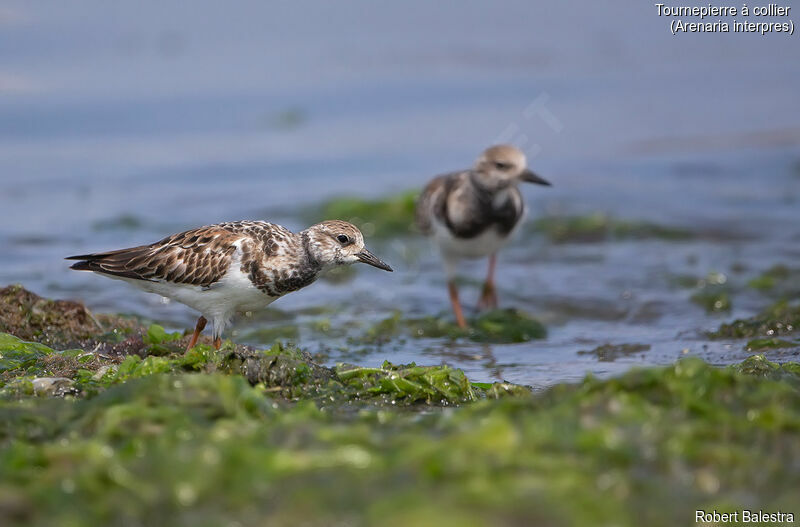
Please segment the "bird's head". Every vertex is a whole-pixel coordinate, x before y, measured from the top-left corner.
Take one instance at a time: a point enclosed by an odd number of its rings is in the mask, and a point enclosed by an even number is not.
[[[474,170],[474,176],[479,185],[490,190],[499,190],[523,182],[527,182],[550,186],[550,183],[527,168],[527,162],[525,154],[517,148],[511,145],[496,145],[485,150],[475,163]]]
[[[311,256],[325,268],[329,268],[341,265],[348,265],[359,262],[365,263],[386,271],[394,271],[391,267],[371,253],[365,246],[363,236],[359,229],[348,222],[337,220],[328,220],[314,225],[303,231],[308,239],[308,250]]]

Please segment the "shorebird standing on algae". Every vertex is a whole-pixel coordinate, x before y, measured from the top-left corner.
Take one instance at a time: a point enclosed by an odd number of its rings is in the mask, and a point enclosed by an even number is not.
[[[91,271],[125,281],[145,291],[168,297],[201,312],[187,350],[195,345],[208,320],[212,321],[214,346],[219,349],[223,332],[235,313],[262,309],[283,295],[310,285],[323,273],[337,266],[363,262],[383,270],[392,271],[390,267],[365,248],[362,234],[353,224],[333,219],[314,225],[296,234],[279,225],[260,221],[239,221],[206,226],[170,236],[152,244],[114,251],[72,256],[66,259],[79,260],[71,269]]]
[[[516,228],[521,224],[525,213],[525,205],[518,187],[520,181],[550,186],[549,182],[529,170],[524,153],[512,145],[499,145],[488,148],[478,159],[472,169],[441,175],[430,181],[421,194],[416,208],[416,223],[422,233],[432,238],[442,257],[448,282],[449,295],[457,323],[462,329],[466,326],[455,282],[458,260],[489,257],[488,273],[477,307],[497,308],[497,297],[494,278],[497,252],[508,242]]]

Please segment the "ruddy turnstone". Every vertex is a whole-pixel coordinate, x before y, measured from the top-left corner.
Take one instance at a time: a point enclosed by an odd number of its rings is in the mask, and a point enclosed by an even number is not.
[[[448,281],[449,295],[457,322],[460,327],[466,327],[454,280],[458,261],[465,258],[473,259],[489,256],[488,275],[478,304],[478,308],[498,306],[494,280],[496,254],[508,241],[516,228],[521,224],[525,211],[525,205],[517,183],[527,182],[550,186],[549,182],[529,170],[524,153],[512,145],[496,145],[485,150],[471,169],[439,176],[430,181],[421,194],[416,208],[416,221],[421,233],[431,237],[441,253]]]
[[[201,312],[187,350],[195,345],[208,320],[212,321],[214,345],[219,350],[222,333],[236,312],[260,310],[282,296],[311,284],[324,272],[338,266],[362,262],[389,272],[393,269],[365,248],[362,233],[352,224],[337,220],[330,220],[312,226],[298,233],[294,233],[279,225],[260,221],[243,221],[223,223],[202,227],[170,236],[152,244],[125,249],[67,257],[71,260],[82,260],[72,265],[71,269],[91,271],[125,281],[143,290],[168,297]]]

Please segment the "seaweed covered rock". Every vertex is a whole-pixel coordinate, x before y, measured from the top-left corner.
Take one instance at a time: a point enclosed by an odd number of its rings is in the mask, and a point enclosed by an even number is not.
[[[109,355],[98,351],[103,333],[85,340],[85,346],[58,348],[0,333],[0,516],[6,526],[93,525],[374,525],[684,525],[700,507],[740,510],[742,497],[764,510],[793,510],[800,487],[800,474],[789,460],[800,459],[800,364],[777,364],[758,354],[733,367],[718,368],[692,357],[666,367],[636,369],[609,380],[590,377],[573,384],[560,384],[539,393],[508,383],[471,383],[461,371],[450,367],[384,364],[376,368],[342,365],[329,369],[296,347],[277,344],[263,351],[226,342],[219,351],[203,343],[184,353],[185,336],[156,327],[132,326],[139,343],[138,353]],[[416,328],[399,317],[386,325],[407,336]],[[612,346],[595,350],[599,354],[635,353],[636,346]],[[484,320],[505,327],[505,313]]]
[[[186,352],[149,355],[108,356],[78,349],[59,351],[37,343],[23,341],[11,335],[0,333],[0,400],[17,400],[32,396],[59,397],[67,396],[92,397],[116,385],[140,378],[163,374],[198,373],[220,373],[240,377],[269,394],[287,400],[316,402],[321,406],[362,404],[367,405],[454,405],[479,399],[528,394],[527,388],[505,383],[490,384],[473,387],[462,371],[445,366],[395,366],[387,363],[381,368],[339,367],[335,369],[317,364],[307,352],[278,343],[266,351],[227,343],[218,351],[207,345],[199,345]],[[159,336],[163,330],[150,328],[146,334]],[[175,335],[165,334],[164,340],[174,339]]]
[[[468,328],[461,328],[446,318],[432,316],[416,318],[405,318],[400,311],[396,311],[393,315],[382,320],[366,331],[361,340],[370,343],[382,343],[388,339],[402,335],[415,338],[441,338],[456,339],[463,338],[478,342],[495,343],[518,343],[546,337],[547,331],[544,325],[526,312],[512,308],[487,311],[468,321]]]
[[[776,365],[755,357],[746,368],[716,368],[697,359],[685,359],[669,367],[640,369],[606,381],[593,378],[525,397],[477,402],[455,410],[327,412],[312,404],[284,404],[239,375],[216,373],[159,373],[117,384],[91,399],[31,399],[24,404],[0,402],[0,516],[9,527],[63,525],[324,525],[345,524],[356,525],[683,525],[710,502],[721,512],[742,509],[742,498],[764,510],[794,511],[800,489],[800,474],[789,460],[800,459],[800,372],[791,365]],[[412,368],[385,365],[388,372]]]
[[[542,233],[555,243],[592,243],[628,239],[660,239],[672,241],[690,239],[694,236],[692,232],[679,227],[663,226],[645,221],[621,220],[601,212],[591,214],[570,216],[552,216],[540,218],[532,223],[531,230],[537,233]]]
[[[763,355],[755,355],[750,357],[741,363],[729,367],[734,371],[748,375],[755,376],[764,377],[776,380],[786,380],[796,385],[800,389],[800,363],[789,362],[782,364],[770,361]]]
[[[220,370],[230,374],[240,375],[253,385],[260,384],[271,392],[275,392],[289,399],[302,397],[311,399],[332,390],[331,383],[335,376],[332,369],[316,364],[307,352],[280,344],[275,344],[270,350],[260,351],[249,349],[236,349],[224,351],[218,359],[216,367]]]
[[[107,332],[103,323],[110,323],[124,327],[129,327],[129,323],[116,317],[102,316],[96,317],[80,303],[68,300],[53,300],[42,298],[17,284],[0,289],[0,331],[12,334],[26,341],[35,340],[44,344],[54,345],[78,342]]]
[[[0,333],[0,399],[16,400],[28,397],[93,397],[116,385],[159,374],[202,373],[221,373],[242,377],[249,383],[275,396],[294,401],[304,400],[347,405],[355,401],[366,404],[456,404],[482,397],[494,397],[518,392],[510,385],[473,390],[463,372],[445,366],[423,367],[386,367],[345,373],[316,363],[308,353],[295,347],[278,343],[264,351],[226,341],[219,352],[206,344],[200,344],[185,352],[187,335],[167,332],[158,324],[144,328],[132,321],[103,316],[94,317],[80,303],[45,300],[19,287],[5,288],[5,310],[0,318],[4,326],[30,338],[36,338],[48,343],[33,342],[9,333]],[[69,342],[71,347],[58,349],[53,343]],[[27,321],[34,321],[33,329],[26,327]]]
[[[646,344],[633,343],[619,344],[613,344],[607,343],[590,350],[583,350],[576,352],[580,355],[592,355],[602,362],[612,362],[619,358],[626,357],[641,353],[650,350],[651,346]]]
[[[722,324],[718,330],[707,334],[711,338],[743,338],[770,337],[789,334],[800,328],[800,305],[793,305],[786,301],[779,301],[755,316],[747,319],[738,319],[730,323]]]
[[[421,401],[431,404],[449,404],[475,401],[478,397],[475,390],[462,371],[445,366],[435,367],[425,367],[414,364],[396,366],[387,361],[379,368],[367,368],[348,365],[339,365],[336,370],[337,379],[349,387],[355,389],[356,397],[385,396],[386,401],[394,404],[398,400],[411,403]]]
[[[730,294],[726,289],[720,288],[710,288],[708,289],[699,291],[693,294],[690,298],[692,302],[704,308],[707,313],[728,312],[733,308]]]
[[[748,286],[770,296],[777,298],[797,298],[800,294],[800,268],[794,268],[780,264],[776,264],[750,280]]]
[[[800,341],[795,342],[774,338],[761,338],[748,341],[746,348],[747,351],[762,351],[766,350],[787,348],[800,347]]]

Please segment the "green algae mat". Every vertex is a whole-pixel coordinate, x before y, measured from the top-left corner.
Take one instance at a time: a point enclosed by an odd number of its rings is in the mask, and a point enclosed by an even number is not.
[[[0,334],[0,520],[9,526],[158,525],[403,525],[694,525],[696,510],[800,513],[800,364],[776,364],[757,354],[738,365],[719,369],[698,359],[684,359],[668,367],[633,370],[617,378],[559,385],[542,392],[504,383],[471,383],[460,370],[439,366],[397,365],[387,362],[375,369],[343,364],[331,369],[317,364],[303,351],[278,344],[265,351],[228,343],[218,352],[203,344],[183,355],[186,337],[155,326],[141,327],[130,321],[79,315],[84,308],[45,301],[19,289],[17,309],[0,313],[6,331]],[[33,316],[45,321],[23,337],[21,324]],[[58,319],[58,309],[71,309],[72,319]]]

